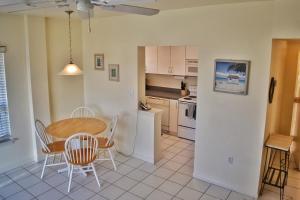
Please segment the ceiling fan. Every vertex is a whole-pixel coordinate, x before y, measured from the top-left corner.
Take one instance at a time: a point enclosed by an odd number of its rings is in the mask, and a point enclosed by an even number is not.
[[[64,7],[70,7],[74,5],[80,17],[83,19],[89,18],[93,16],[93,7],[99,7],[103,9],[103,10],[119,12],[150,16],[158,14],[160,10],[155,9],[137,6],[131,5],[133,4],[139,3],[137,4],[144,3],[154,2],[158,0],[15,0],[13,1],[9,0],[5,5],[5,0],[4,0],[4,4],[0,2],[0,8],[7,7],[15,8],[15,10],[8,11],[10,12],[8,13],[25,11],[35,9],[44,8],[59,7],[57,8]],[[20,5],[24,6],[20,10]]]

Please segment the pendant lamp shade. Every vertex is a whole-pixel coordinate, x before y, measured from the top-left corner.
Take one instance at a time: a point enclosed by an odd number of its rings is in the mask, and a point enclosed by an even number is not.
[[[81,70],[77,65],[73,63],[72,54],[72,47],[71,30],[71,24],[70,15],[74,12],[72,11],[66,11],[66,14],[67,12],[69,19],[68,17],[69,27],[69,51],[70,55],[69,60],[70,58],[69,64],[66,65],[63,69],[58,75],[71,76],[78,75],[82,75],[82,71]]]
[[[81,70],[76,64],[70,63],[68,64],[67,64],[59,74],[60,75],[65,75],[69,76],[76,75],[82,75],[82,71]]]

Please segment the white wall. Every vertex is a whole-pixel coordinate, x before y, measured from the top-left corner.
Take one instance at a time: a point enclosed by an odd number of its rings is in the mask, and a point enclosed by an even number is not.
[[[57,74],[62,70],[65,65],[69,63],[69,48],[68,29],[68,25],[67,16],[64,18],[50,18],[46,19],[46,38],[47,44],[48,74],[50,93],[50,97],[51,117],[52,121],[53,121],[69,117],[72,111],[76,108],[83,105],[83,76],[58,76]],[[82,53],[81,22],[78,20],[72,20],[72,51],[73,59],[74,63],[78,65],[82,70]]]
[[[29,162],[43,158],[41,152],[39,141],[36,139],[34,131],[34,119],[40,119],[47,125],[53,120],[68,117],[73,109],[83,104],[83,80],[82,76],[72,77],[61,77],[56,74],[68,63],[68,55],[67,17],[62,19],[47,19],[40,17],[34,17],[7,15],[1,15],[0,20],[0,26],[4,27],[0,34],[1,41],[1,45],[5,45],[9,48],[6,57],[6,64],[8,95],[12,132],[12,136],[20,139],[15,143],[4,143],[0,144],[0,159],[6,161],[1,163],[0,168],[0,172],[10,169]],[[73,53],[74,61],[80,66],[82,65],[81,24],[79,21],[73,21],[72,25],[73,33]]]
[[[15,167],[33,160],[34,147],[32,137],[31,116],[32,110],[30,110],[30,101],[31,95],[29,88],[28,70],[26,60],[26,47],[24,19],[23,16],[0,15],[0,27],[2,27],[0,33],[1,43],[7,46],[8,50],[5,58],[8,96],[10,118],[11,122],[12,136],[20,139],[14,143],[0,143],[0,157],[1,163],[0,168],[0,172]]]
[[[83,23],[83,36],[85,99],[86,103],[100,108],[105,115],[110,115],[119,110],[125,111],[128,115],[122,119],[122,132],[118,133],[122,151],[129,152],[135,134],[137,101],[137,46],[150,45],[199,45],[200,68],[198,80],[198,92],[199,100],[198,105],[197,136],[195,160],[195,176],[227,187],[252,196],[256,196],[257,192],[264,127],[266,107],[266,101],[270,61],[272,20],[272,2],[256,3],[251,3],[213,6],[162,12],[158,16],[148,17],[136,16],[132,15],[92,20],[92,33],[87,32],[87,23]],[[241,59],[251,60],[249,96],[240,96],[213,92],[213,80],[214,62],[216,58]],[[115,63],[120,64],[120,83],[108,81],[107,63]],[[93,66],[93,53],[105,53],[106,71],[94,71]],[[229,165],[227,161],[229,156],[234,156],[234,165]],[[130,97],[130,90],[134,90],[134,96]]]
[[[49,92],[48,77],[47,55],[46,40],[46,35],[45,18],[39,17],[28,17],[27,23],[28,29],[28,47],[29,55],[28,62],[29,60],[30,69],[32,96],[32,102],[33,116],[34,120],[38,119],[42,121],[46,126],[51,123],[50,114]],[[40,141],[38,139],[32,142],[35,142],[36,156],[38,156],[34,159],[40,160],[43,156],[41,149]]]
[[[73,22],[74,59],[79,66],[84,66],[84,97],[86,104],[91,106],[102,114],[108,116],[120,111],[123,113],[120,123],[120,128],[117,134],[119,149],[128,154],[132,152],[133,142],[136,131],[138,88],[137,47],[148,45],[199,45],[200,66],[198,88],[199,99],[197,127],[197,133],[195,169],[194,175],[207,180],[252,196],[257,196],[257,191],[263,142],[267,100],[267,95],[271,46],[271,38],[299,38],[300,2],[296,0],[274,0],[276,1],[210,6],[161,12],[158,16],[148,17],[131,15],[92,20],[92,33],[88,33],[87,22],[83,23],[82,30],[79,22]],[[30,98],[28,74],[25,48],[29,51],[29,56],[34,56],[29,60],[34,63],[30,70],[45,63],[44,52],[37,53],[44,59],[36,59],[34,54],[30,54],[30,48],[26,47],[24,36],[24,22],[22,17],[1,15],[0,20],[0,27],[5,27],[0,33],[1,42],[8,46],[7,61],[8,92],[13,136],[21,139],[14,144],[8,143],[0,144],[0,159],[8,161],[0,165],[0,171],[9,167],[13,167],[33,159],[33,147],[32,132],[30,124]],[[46,23],[47,61],[50,95],[51,115],[54,120],[68,116],[73,108],[83,103],[83,83],[81,77],[60,77],[56,75],[67,62],[67,48],[66,19],[48,19]],[[251,59],[250,83],[248,96],[240,96],[213,92],[213,67],[215,58]],[[114,82],[108,81],[107,63],[120,64],[120,82]],[[94,71],[93,53],[105,53],[106,71]],[[234,164],[230,165],[226,162],[229,156],[234,156]],[[40,27],[39,31],[43,30],[43,22],[39,22],[35,27]],[[31,73],[33,84],[36,72],[34,69]],[[31,53],[42,47],[31,47]],[[34,33],[29,31],[29,38],[34,38]],[[38,93],[33,92],[33,101]],[[35,23],[29,20],[29,26]],[[39,41],[44,41],[43,37],[39,37]],[[84,57],[81,64],[81,53]],[[44,65],[41,71],[45,72]],[[83,41],[81,47],[81,36]]]
[[[273,24],[273,29],[272,33],[274,38],[282,39],[296,39],[300,37],[300,28],[299,24],[300,18],[300,11],[299,13],[300,5],[300,1],[298,0],[275,0],[273,11],[273,17],[274,15]]]

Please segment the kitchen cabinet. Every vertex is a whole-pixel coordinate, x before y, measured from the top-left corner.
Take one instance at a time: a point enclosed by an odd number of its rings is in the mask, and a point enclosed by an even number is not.
[[[169,124],[169,131],[175,133],[177,133],[178,125],[178,100],[170,100],[170,111],[169,115],[170,113]]]
[[[158,64],[157,57],[157,46],[146,46],[145,49],[145,72],[148,73],[157,73],[157,62]]]
[[[185,46],[172,46],[171,49],[171,73],[172,75],[176,75],[185,76],[185,66],[186,50]]]
[[[162,120],[161,124],[162,126],[162,130],[169,131],[169,126],[170,108],[170,100],[168,99],[156,97],[150,97],[148,96],[145,102],[151,106],[151,108],[156,108],[162,110]]]
[[[179,75],[184,76],[185,74],[185,46],[162,46],[158,47],[158,73],[161,74]]]
[[[158,48],[158,52],[157,56],[158,60],[158,65],[157,70],[158,68],[158,74],[171,74],[171,47],[169,46],[159,46]]]
[[[197,59],[198,61],[198,47],[192,46],[186,46],[186,59]]]
[[[161,74],[167,75],[190,76],[197,76],[197,71],[198,65],[195,69],[194,67],[189,68],[189,62],[198,62],[198,48],[194,46],[157,46],[159,47],[151,46],[147,46],[145,50],[146,58],[145,57],[146,63],[146,73]],[[195,70],[191,72],[188,72],[187,69]]]

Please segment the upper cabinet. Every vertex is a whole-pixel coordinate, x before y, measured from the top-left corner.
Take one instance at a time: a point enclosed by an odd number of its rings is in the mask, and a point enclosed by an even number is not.
[[[198,60],[198,48],[191,46],[160,46],[156,47],[152,46],[146,46],[145,51],[146,73],[161,74],[171,75],[186,76],[193,76],[198,73],[191,74],[187,69],[191,68],[187,61],[190,60]]]
[[[186,46],[186,59],[198,59],[198,47],[192,46]]]
[[[145,68],[146,66],[145,71],[147,73],[157,73],[157,62],[158,64],[157,57],[157,46],[146,46],[145,49]]]
[[[170,58],[171,54],[171,50],[170,46],[159,46],[158,49],[158,74],[171,74],[171,60]]]
[[[163,74],[178,75],[185,76],[185,47],[183,46],[162,46],[158,47],[158,74]]]
[[[185,76],[185,63],[186,53],[185,46],[172,46],[171,49],[171,73],[172,75],[176,75]]]

